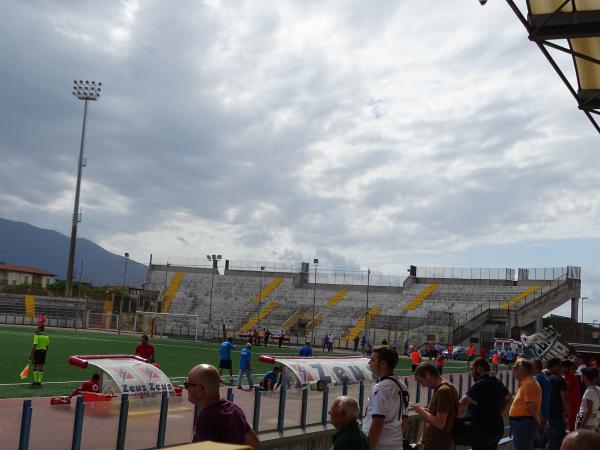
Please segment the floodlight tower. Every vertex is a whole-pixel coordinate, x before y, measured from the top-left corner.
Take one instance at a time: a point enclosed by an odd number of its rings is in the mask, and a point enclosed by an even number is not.
[[[212,254],[207,256],[208,261],[212,261],[212,266],[211,289],[209,305],[208,327],[209,339],[212,340],[212,308],[213,294],[214,280],[215,272],[218,271],[218,261],[222,259],[222,255],[218,255]]]
[[[70,297],[72,292],[73,270],[76,246],[77,230],[77,226],[81,219],[81,215],[79,212],[79,202],[82,168],[86,166],[86,162],[83,157],[87,115],[88,101],[95,101],[100,97],[102,88],[102,83],[97,83],[93,81],[74,80],[73,89],[73,95],[79,99],[84,101],[84,109],[78,166],[76,188],[69,250],[65,292],[65,297]]]

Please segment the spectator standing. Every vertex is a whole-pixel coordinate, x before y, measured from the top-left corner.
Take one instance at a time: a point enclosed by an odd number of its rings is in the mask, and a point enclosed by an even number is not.
[[[512,349],[511,349],[509,350],[508,350],[506,358],[507,359],[507,363],[509,366],[510,367],[512,366],[514,359],[514,353]]]
[[[581,369],[582,379],[586,388],[582,398],[580,409],[576,421],[576,429],[583,429],[596,430],[598,426],[600,413],[600,388],[598,385],[599,382],[597,369],[585,367]]]
[[[427,361],[419,365],[415,371],[415,380],[433,391],[428,407],[426,408],[419,404],[411,404],[412,408],[423,418],[425,422],[422,439],[423,446],[423,450],[453,450],[455,447],[453,436],[453,431],[454,421],[457,416],[458,408],[458,394],[455,387],[444,379],[438,372],[437,368]]]
[[[254,385],[251,370],[251,359],[252,355],[251,352],[252,344],[247,343],[240,353],[240,365],[238,379],[238,383],[237,388],[242,390],[242,379],[245,373],[249,385],[249,389],[252,389]]]
[[[354,345],[354,352],[356,353],[357,351],[360,339],[359,335],[355,336],[354,341],[353,339]]]
[[[579,412],[581,401],[580,386],[580,382],[575,373],[575,366],[573,362],[567,359],[561,360],[561,368],[567,387],[567,392],[569,403],[567,422],[567,429],[572,432],[575,428],[576,417]]]
[[[403,444],[403,432],[406,428],[407,420],[405,401],[408,402],[408,392],[406,386],[394,376],[394,369],[398,362],[398,354],[389,346],[380,345],[373,348],[369,366],[377,381],[373,386],[368,399],[368,403],[361,430],[368,436],[370,450],[394,450],[401,449]]]
[[[333,334],[330,333],[328,336],[328,352],[332,352],[333,348],[334,339]]]
[[[468,364],[472,362],[475,358],[475,347],[472,345],[474,344],[470,344],[467,349],[467,356]]]
[[[264,328],[264,344],[266,348],[268,346],[268,342],[270,337],[272,333],[269,330],[269,329]]]
[[[407,356],[409,355],[409,345],[408,340],[405,340],[404,345],[404,355]]]
[[[441,375],[443,372],[445,362],[445,358],[442,352],[439,352],[436,357],[436,367]]]
[[[492,366],[494,374],[497,374],[499,370],[500,360],[500,356],[499,351],[495,351],[492,356]]]
[[[328,349],[328,344],[329,334],[328,336],[327,332],[323,338],[322,345],[322,351],[324,352],[327,347]]]
[[[360,428],[357,422],[359,415],[359,406],[355,399],[345,396],[339,396],[333,402],[329,410],[330,420],[337,431],[333,436],[331,445],[329,450],[369,450],[369,445],[367,437]]]
[[[44,326],[39,324],[34,335],[33,344],[29,357],[32,362],[33,368],[33,386],[41,386],[44,375],[44,367],[49,346],[49,337],[44,332]]]
[[[392,347],[397,354],[399,343],[396,336],[394,339],[392,343]]]
[[[373,352],[373,345],[368,343],[367,348],[365,355],[369,357],[371,357]]]
[[[429,342],[426,346],[426,352],[429,360],[432,360],[433,356],[433,345],[430,343]]]
[[[532,372],[541,389],[542,394],[541,403],[541,414],[547,425],[550,420],[550,403],[552,392],[552,386],[549,380],[542,372],[543,368],[543,364],[541,359],[534,359],[532,362]],[[534,440],[534,449],[546,449],[548,442],[548,427],[543,427],[538,430],[538,434]]]
[[[236,348],[233,344],[233,337],[228,337],[230,338],[225,339],[220,346],[219,374],[222,378],[223,373],[223,369],[228,369],[230,377],[230,385],[233,381],[232,361],[231,351]]]
[[[421,362],[421,355],[420,351],[416,348],[411,348],[410,355],[412,366],[412,372],[414,373],[417,367]]]
[[[137,345],[135,349],[135,355],[144,358],[149,363],[154,363],[156,359],[155,354],[155,349],[153,345],[149,343],[149,339],[147,335],[142,335],[141,338],[140,344]]]
[[[523,359],[517,361],[513,369],[514,377],[519,383],[519,387],[509,411],[509,418],[513,440],[513,446],[514,450],[532,450],[535,436],[538,434],[538,427],[543,426],[543,420],[541,414],[541,398],[542,394],[540,386],[533,377],[532,372],[532,364],[528,361]]]
[[[439,342],[434,345],[434,350],[436,359],[437,361],[437,356],[442,353],[442,347],[440,343]]]
[[[280,330],[278,337],[278,347],[281,348],[285,335],[283,330]]]
[[[365,354],[366,347],[367,341],[366,336],[364,333],[361,337],[360,341],[361,347],[361,353],[364,354]]]
[[[549,417],[547,433],[548,443],[547,450],[559,450],[566,434],[566,426],[565,419],[568,414],[568,401],[567,386],[561,374],[561,360],[558,358],[552,358],[547,362],[548,373],[547,377],[551,385],[551,392],[549,410]]]
[[[495,450],[504,433],[504,422],[503,417],[505,409],[512,400],[512,396],[504,385],[495,377],[490,375],[490,364],[485,358],[476,358],[471,367],[471,374],[474,382],[459,403],[459,415],[464,415],[466,426],[461,436],[468,440],[457,443],[470,444],[473,450]]]
[[[299,350],[299,356],[304,357],[312,357],[313,354],[310,342],[306,342],[304,346]]]
[[[220,397],[219,391],[220,377],[216,368],[210,365],[200,364],[191,369],[184,384],[188,392],[188,401],[199,407],[200,411],[194,420],[193,437],[191,442],[209,441],[250,446],[255,450],[260,449],[260,442],[248,423],[243,412],[240,407]]]

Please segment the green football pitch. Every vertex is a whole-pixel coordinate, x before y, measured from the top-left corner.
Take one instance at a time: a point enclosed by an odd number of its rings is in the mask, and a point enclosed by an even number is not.
[[[26,364],[33,342],[34,328],[23,326],[0,326],[0,347],[2,354],[0,368],[0,398],[15,398],[65,395],[72,391],[81,381],[89,378],[94,373],[94,368],[83,369],[67,364],[70,355],[101,354],[132,354],[140,336],[130,336],[107,333],[82,331],[78,332],[62,330],[47,329],[47,335],[51,338],[45,368],[43,387],[31,387],[31,377],[24,381],[20,379],[19,374]],[[182,383],[189,369],[197,364],[204,363],[219,365],[219,343],[155,338],[150,341],[155,347],[157,359],[163,372],[177,384]],[[297,356],[298,347],[280,348],[270,347],[254,347],[252,351],[253,369],[256,383],[259,376],[269,370],[272,366],[258,361],[258,355],[263,354]],[[467,372],[466,362],[447,361],[446,369],[453,372]],[[408,376],[410,372],[410,360],[401,358],[396,371],[399,375]],[[238,367],[240,344],[233,353],[234,376]],[[316,351],[313,356],[332,356],[332,353]],[[336,351],[333,355],[340,356]]]

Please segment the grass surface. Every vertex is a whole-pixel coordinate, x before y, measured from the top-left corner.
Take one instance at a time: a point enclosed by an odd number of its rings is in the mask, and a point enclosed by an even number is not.
[[[65,395],[72,391],[82,380],[87,379],[94,373],[94,368],[82,369],[67,364],[70,355],[97,354],[132,354],[140,337],[94,332],[80,332],[46,329],[50,341],[45,370],[43,387],[34,387],[30,385],[32,377],[25,381],[20,380],[19,374],[25,365],[33,342],[34,328],[25,326],[0,326],[0,346],[2,354],[0,369],[0,398],[14,398]],[[219,343],[199,342],[155,338],[150,341],[155,347],[157,359],[164,373],[180,385],[190,368],[199,363],[209,363],[217,366],[219,361]],[[258,356],[262,354],[297,355],[298,348],[294,347],[278,349],[277,346],[253,347],[253,374],[263,374],[273,366],[258,361]],[[399,375],[410,375],[410,367],[409,359],[401,358],[396,371]],[[467,370],[466,362],[447,361],[446,369],[455,372]],[[233,366],[235,375],[239,367],[239,351],[242,346],[238,343],[233,353]],[[338,353],[315,352],[315,356],[339,356]]]

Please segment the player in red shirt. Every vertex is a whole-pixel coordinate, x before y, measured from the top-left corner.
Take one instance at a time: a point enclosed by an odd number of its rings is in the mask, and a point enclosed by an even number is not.
[[[154,346],[148,343],[148,335],[141,335],[141,343],[136,346],[135,351],[135,355],[146,359],[148,363],[155,363],[155,353]]]
[[[69,399],[73,397],[78,395],[83,392],[88,392],[99,393],[100,389],[100,375],[96,372],[90,379],[84,382],[70,394],[66,397]]]

